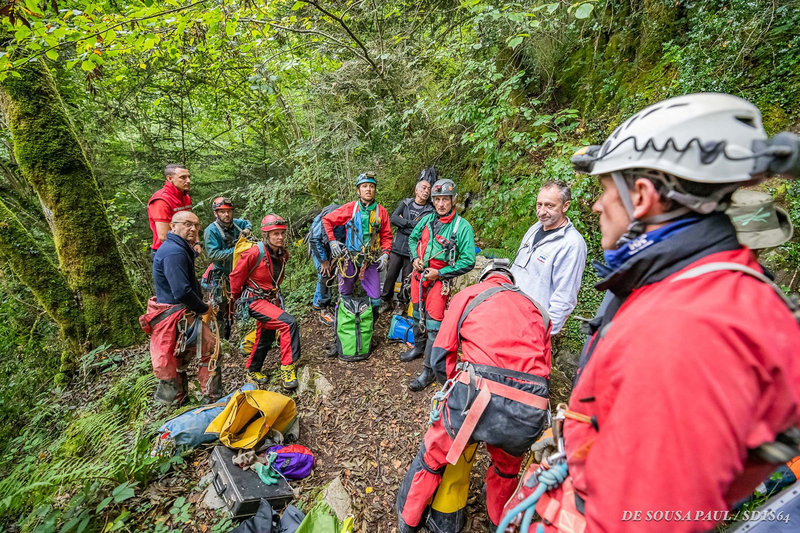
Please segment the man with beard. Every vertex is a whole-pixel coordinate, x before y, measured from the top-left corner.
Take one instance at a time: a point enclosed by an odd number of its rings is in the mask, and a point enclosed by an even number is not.
[[[206,252],[213,264],[210,275],[212,288],[212,296],[219,309],[217,318],[222,336],[227,339],[230,335],[231,323],[231,313],[229,307],[229,300],[230,284],[229,277],[232,267],[234,248],[242,231],[251,231],[251,224],[248,220],[233,218],[234,212],[234,203],[227,197],[218,197],[213,200],[212,207],[216,219],[205,229],[204,238]]]

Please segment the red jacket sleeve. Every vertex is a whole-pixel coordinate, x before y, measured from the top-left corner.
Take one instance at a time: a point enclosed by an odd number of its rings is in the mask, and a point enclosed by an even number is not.
[[[663,323],[653,321],[626,338],[617,375],[607,377],[609,387],[617,388],[618,394],[612,405],[596,407],[608,411],[608,419],[599,421],[599,432],[585,462],[587,531],[626,531],[671,532],[707,531],[714,528],[715,520],[702,519],[706,512],[727,510],[730,504],[728,493],[734,479],[743,471],[747,450],[744,444],[757,419],[760,386],[757,373],[748,368],[747,351],[754,347],[741,333],[729,330],[724,335],[712,317],[692,313],[687,305],[683,328],[678,323],[665,328]],[[679,522],[653,519],[657,511],[692,512],[691,520]],[[715,451],[699,457],[695,453],[698,439],[702,441],[702,448]],[[623,517],[641,510],[641,521],[623,521]]]
[[[431,353],[431,365],[441,383],[455,375],[455,371],[458,360],[458,351],[460,343],[457,328],[461,315],[471,299],[473,291],[466,290],[459,293],[452,299],[448,308],[445,313],[443,320]]]
[[[352,216],[353,206],[354,201],[341,206],[330,213],[322,217],[322,224],[329,240],[332,241],[336,240],[333,231],[334,227],[342,226],[345,225]]]
[[[384,206],[378,204],[379,215],[381,220],[381,224],[379,232],[380,234],[380,242],[383,253],[390,254],[392,246],[392,242],[393,236],[390,224],[390,218],[387,211]]]
[[[258,247],[254,246],[243,252],[230,275],[230,289],[233,300],[237,300],[241,295],[246,284],[251,270],[258,256]]]

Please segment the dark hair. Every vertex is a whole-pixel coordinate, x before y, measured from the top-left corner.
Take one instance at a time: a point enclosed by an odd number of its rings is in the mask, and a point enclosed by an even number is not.
[[[540,188],[540,191],[544,189],[551,188],[557,188],[559,191],[562,203],[565,203],[571,200],[571,190],[568,184],[561,180],[549,180],[544,182]]]
[[[165,176],[169,176],[174,175],[177,170],[180,169],[188,170],[184,165],[172,163],[166,165],[164,170]]]
[[[673,175],[651,169],[636,168],[622,171],[623,177],[629,189],[633,190],[636,179],[641,178],[646,179],[652,183],[659,194],[659,200],[668,212],[681,206],[680,204],[667,196],[671,189],[701,198],[707,198],[712,197],[719,192],[720,185],[715,183],[703,183],[686,180]],[[718,200],[720,204],[728,204],[733,191],[729,191]]]

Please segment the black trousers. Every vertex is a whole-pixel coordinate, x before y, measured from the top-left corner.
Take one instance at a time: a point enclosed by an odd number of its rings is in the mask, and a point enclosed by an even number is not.
[[[392,251],[388,260],[386,276],[384,281],[383,290],[381,295],[381,299],[390,303],[393,298],[394,287],[399,275],[401,283],[410,273],[412,269],[412,264],[409,256],[405,256]],[[403,297],[402,292],[399,299],[404,305],[408,305],[408,299]]]

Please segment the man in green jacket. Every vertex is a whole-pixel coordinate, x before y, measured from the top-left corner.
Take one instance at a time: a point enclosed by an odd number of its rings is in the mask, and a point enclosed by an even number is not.
[[[434,381],[435,377],[430,360],[431,350],[442,321],[450,294],[450,280],[471,270],[475,263],[475,246],[473,227],[455,212],[456,188],[453,180],[443,179],[436,182],[431,191],[435,212],[424,216],[415,227],[409,238],[409,249],[414,271],[412,275],[411,290],[415,328],[414,333],[415,347],[400,354],[401,361],[410,361],[425,354],[423,372],[408,384],[409,389],[415,392],[424,389]]]

